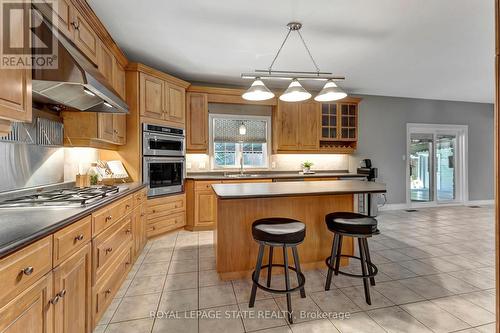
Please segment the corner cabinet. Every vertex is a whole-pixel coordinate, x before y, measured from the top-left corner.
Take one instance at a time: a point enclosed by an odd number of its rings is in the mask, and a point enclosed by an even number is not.
[[[273,114],[273,152],[278,153],[353,153],[357,146],[358,132],[358,105],[361,99],[355,98],[347,98],[335,103],[319,103],[312,101],[299,103],[279,102]]]
[[[187,153],[208,153],[208,98],[207,94],[201,93],[194,93],[188,92],[186,97],[187,111]]]
[[[159,121],[167,125],[171,125],[175,127],[184,127],[185,123],[185,90],[189,84],[181,80],[172,77],[166,74],[154,70],[143,65],[136,65],[139,71],[144,70],[140,73],[139,86],[140,114],[146,121],[153,122]]]

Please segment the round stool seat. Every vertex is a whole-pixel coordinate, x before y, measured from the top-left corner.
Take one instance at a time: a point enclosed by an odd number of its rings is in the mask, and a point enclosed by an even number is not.
[[[286,218],[266,218],[255,221],[252,225],[252,234],[255,240],[258,241],[273,243],[290,244],[299,243],[303,241],[305,237],[305,224],[297,220]]]
[[[377,220],[371,217],[357,213],[347,212],[337,212],[326,215],[325,219],[328,229],[333,232],[337,232],[346,234],[369,235],[376,234],[379,232],[377,228]]]

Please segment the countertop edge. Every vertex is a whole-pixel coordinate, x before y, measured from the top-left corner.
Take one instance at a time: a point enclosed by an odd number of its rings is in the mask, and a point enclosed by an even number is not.
[[[271,194],[267,195],[263,194],[250,195],[238,196],[221,196],[214,191],[218,199],[222,200],[247,199],[269,198],[282,197],[289,197],[312,196],[337,195],[355,194],[376,193],[387,193],[387,190],[375,190],[353,191],[352,190],[348,191],[322,192],[302,193],[297,193],[275,194]]]
[[[319,172],[314,174],[301,174],[297,173],[283,174],[259,174],[258,176],[244,177],[231,177],[220,175],[187,175],[185,179],[187,180],[202,181],[207,181],[214,180],[212,181],[223,180],[240,180],[265,179],[295,179],[306,178],[343,177],[347,178],[366,177],[366,175],[351,173],[323,173]]]
[[[31,244],[62,229],[67,226],[78,221],[103,207],[112,203],[126,196],[141,190],[148,186],[145,184],[140,184],[132,189],[128,189],[118,193],[118,195],[111,197],[107,200],[103,201],[96,205],[83,210],[79,213],[75,214],[70,217],[57,222],[52,225],[33,234],[27,237],[17,239],[12,242],[5,245],[0,248],[0,259]]]

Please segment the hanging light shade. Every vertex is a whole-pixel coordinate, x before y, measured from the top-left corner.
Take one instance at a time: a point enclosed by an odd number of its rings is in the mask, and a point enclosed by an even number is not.
[[[244,123],[242,122],[240,126],[239,127],[239,134],[242,135],[246,135],[247,129]]]
[[[319,93],[314,99],[319,102],[325,102],[339,100],[346,97],[348,95],[340,88],[339,88],[333,80],[328,80],[321,91]]]
[[[279,98],[280,100],[288,102],[295,102],[304,101],[310,98],[311,98],[311,94],[305,90],[297,79],[293,79],[289,86],[286,90]]]
[[[253,82],[251,86],[242,96],[243,99],[253,101],[259,101],[266,100],[270,99],[274,97],[274,93],[273,93],[268,89],[260,78],[256,78],[254,82]]]

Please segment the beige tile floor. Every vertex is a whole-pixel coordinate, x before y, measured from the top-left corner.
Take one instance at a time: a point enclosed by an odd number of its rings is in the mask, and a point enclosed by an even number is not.
[[[305,272],[307,297],[302,299],[294,294],[293,300],[295,323],[289,326],[280,314],[286,307],[286,299],[280,295],[271,295],[259,290],[255,307],[250,310],[248,304],[251,285],[248,279],[225,282],[219,280],[216,274],[212,232],[197,232],[177,231],[149,241],[112,304],[94,332],[146,333],[155,332],[228,332],[232,333],[258,331],[262,333],[309,332],[370,332],[494,332],[495,292],[493,207],[470,208],[466,207],[441,207],[424,209],[411,213],[400,211],[382,212],[378,219],[381,233],[369,240],[373,260],[380,270],[375,287],[371,288],[372,305],[367,305],[364,300],[362,281],[344,276],[335,276],[331,291],[324,291],[326,269]],[[284,286],[282,276],[274,276],[272,286]],[[358,263],[352,263],[346,270],[359,273]],[[162,315],[152,316],[157,310]]]

